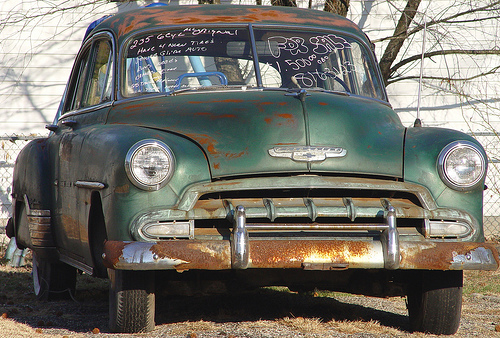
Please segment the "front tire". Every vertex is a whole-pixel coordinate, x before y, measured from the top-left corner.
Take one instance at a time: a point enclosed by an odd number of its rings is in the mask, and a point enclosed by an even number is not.
[[[75,293],[76,283],[76,268],[75,268],[64,263],[53,263],[41,257],[35,252],[33,252],[33,264],[32,273],[34,292],[37,299],[46,301],[55,300],[69,299],[73,297]]]
[[[116,270],[109,269],[108,273],[111,282],[109,295],[110,299],[109,303],[110,319],[110,328],[112,332],[130,333],[147,332],[152,331],[156,325],[154,320],[155,312],[154,273],[151,271],[138,271]]]
[[[440,335],[441,334],[450,335],[456,333],[460,324],[462,301],[463,271],[422,271],[411,285],[408,295],[408,305],[410,324],[410,330]]]

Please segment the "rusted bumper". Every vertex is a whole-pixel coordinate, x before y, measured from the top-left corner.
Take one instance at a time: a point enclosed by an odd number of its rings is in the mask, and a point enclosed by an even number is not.
[[[351,268],[376,269],[384,269],[384,249],[381,243],[377,241],[299,240],[249,240],[248,245],[248,262],[246,268],[295,268],[311,270],[327,270]],[[104,261],[107,267],[115,269],[150,270],[175,269],[180,271],[192,269],[221,270],[234,268],[231,244],[229,240],[167,240],[156,242],[131,242],[107,241],[104,247]],[[499,253],[494,245],[487,243],[459,242],[412,242],[400,241],[399,269],[462,270],[496,270],[499,266]]]

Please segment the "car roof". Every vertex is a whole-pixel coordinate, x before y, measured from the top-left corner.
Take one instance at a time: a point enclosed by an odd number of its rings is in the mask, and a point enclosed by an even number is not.
[[[175,25],[250,24],[263,24],[281,26],[295,26],[299,27],[310,26],[342,31],[355,36],[368,43],[366,35],[351,21],[341,16],[328,12],[317,10],[302,9],[293,7],[271,6],[212,5],[171,5],[167,6],[161,6],[145,7],[117,14],[105,19],[97,25],[94,31],[111,30],[117,38],[120,45],[128,38],[140,31]]]

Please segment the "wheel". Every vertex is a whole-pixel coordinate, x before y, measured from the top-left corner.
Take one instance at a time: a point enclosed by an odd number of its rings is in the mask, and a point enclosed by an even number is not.
[[[424,332],[438,335],[443,334],[450,335],[456,333],[460,323],[462,300],[463,271],[424,271],[415,280],[410,287],[408,295],[408,305],[410,324],[410,330],[415,331]]]
[[[33,252],[33,261],[32,276],[35,296],[40,300],[55,300],[68,299],[73,297],[75,293],[76,283],[76,268],[60,262],[53,263],[48,261],[39,256],[36,252]]]
[[[109,269],[108,274],[110,278],[109,307],[110,315],[110,328],[112,332],[132,333],[153,331],[155,324],[154,318],[155,314],[154,275],[153,271],[138,271],[116,270]]]

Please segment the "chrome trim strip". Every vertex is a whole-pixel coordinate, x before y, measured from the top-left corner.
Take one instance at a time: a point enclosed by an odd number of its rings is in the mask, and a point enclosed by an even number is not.
[[[28,228],[30,235],[31,242],[34,247],[46,247],[44,248],[54,247],[55,245],[52,235],[51,228],[51,214],[50,210],[31,209],[28,196],[24,194],[24,201],[25,205],[28,224]]]
[[[105,184],[99,182],[83,181],[76,181],[75,184],[76,187],[81,188],[95,190],[101,190],[105,188],[106,187]]]
[[[94,275],[94,269],[90,266],[64,254],[60,254],[60,261],[72,266],[90,275]]]

